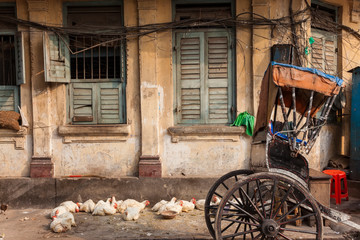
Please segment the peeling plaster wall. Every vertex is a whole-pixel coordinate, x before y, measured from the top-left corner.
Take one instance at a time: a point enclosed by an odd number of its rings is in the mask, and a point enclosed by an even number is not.
[[[67,175],[99,175],[108,177],[137,176],[139,156],[144,153],[160,155],[163,176],[200,176],[215,177],[236,169],[245,169],[250,167],[251,138],[242,134],[237,142],[222,140],[205,140],[172,142],[167,129],[175,125],[173,108],[174,94],[172,56],[172,31],[153,33],[155,40],[151,39],[151,48],[142,49],[144,63],[153,61],[153,69],[145,64],[143,72],[149,81],[140,78],[139,45],[143,43],[137,39],[127,40],[127,86],[126,91],[127,123],[130,127],[129,136],[119,141],[104,141],[98,138],[94,141],[90,136],[87,141],[64,143],[64,138],[58,135],[58,127],[67,124],[67,84],[41,83],[32,86],[32,81],[39,81],[38,77],[42,72],[31,72],[31,69],[44,69],[40,54],[31,54],[29,34],[25,34],[26,83],[21,88],[21,105],[31,125],[26,138],[24,150],[15,150],[13,143],[0,143],[0,176],[28,176],[31,157],[38,151],[47,153],[48,149],[41,149],[43,145],[48,147],[54,164],[55,177]],[[264,72],[270,60],[270,47],[277,43],[289,43],[289,36],[277,31],[272,33],[269,27],[253,28],[249,26],[236,28],[237,43],[236,54],[237,113],[247,111],[255,115],[257,110],[259,89]],[[344,116],[342,126],[325,125],[309,157],[310,167],[321,170],[332,156],[340,152],[347,155],[349,142],[349,116]],[[171,0],[124,0],[124,21],[126,26],[136,26],[140,19],[154,18],[158,22],[168,22],[172,20],[172,7]],[[260,15],[273,18],[279,18],[288,14],[288,1],[284,0],[235,0],[236,14],[253,10]],[[348,102],[345,114],[350,114],[351,73],[346,72],[360,63],[360,57],[352,46],[358,46],[358,41],[344,32],[343,36],[349,36],[349,41],[343,41],[338,50],[344,57],[339,59],[340,77],[345,78]],[[47,24],[62,24],[63,1],[55,0],[44,0],[48,5],[44,18]],[[350,6],[348,1],[330,0],[326,3],[342,6],[340,10],[342,24],[346,25],[358,30],[360,24],[350,22]],[[44,104],[49,114],[43,116],[47,124],[33,126],[34,113],[37,120],[42,118],[42,105],[37,105],[33,98],[38,94],[44,94],[39,103]],[[29,19],[28,0],[16,0],[18,18]],[[138,16],[138,1],[142,2],[143,11],[148,7],[153,16]],[[148,119],[158,113],[155,129],[147,129]],[[140,93],[156,94],[156,98],[151,98],[151,102],[141,101]],[[293,3],[294,11],[300,8],[304,1],[297,0]],[[39,46],[41,38],[37,38],[35,45]],[[7,0],[0,0],[0,2],[16,2]],[[145,140],[143,133],[147,134]],[[37,132],[34,136],[33,130]],[[152,112],[156,108],[156,113]]]
[[[137,161],[134,161],[135,154],[139,149],[139,141],[133,137],[124,142],[116,143],[112,142],[108,143],[75,143],[63,144],[61,139],[53,139],[53,159],[55,167],[55,175],[59,177],[61,176],[76,175],[97,175],[99,176],[116,178],[122,176],[133,176],[137,171]]]
[[[32,141],[31,136],[27,135],[25,138],[24,150],[18,150],[14,148],[14,143],[0,143],[0,177],[6,176],[7,177],[24,177],[29,176],[30,169],[31,155],[31,151]]]
[[[172,143],[170,137],[165,137],[165,148],[166,150],[163,156],[166,161],[163,161],[163,176],[166,177],[196,176],[217,177],[234,170],[241,169],[250,169],[250,159],[251,137],[245,136],[240,138],[240,141],[236,142],[214,141],[196,141]]]

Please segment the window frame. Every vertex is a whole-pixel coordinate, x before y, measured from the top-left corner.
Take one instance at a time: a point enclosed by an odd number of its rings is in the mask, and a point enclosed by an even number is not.
[[[0,90],[9,90],[13,91],[14,97],[14,111],[19,112],[18,106],[21,104],[20,99],[21,98],[20,93],[20,85],[25,84],[25,68],[24,45],[24,37],[22,32],[18,31],[17,26],[14,26],[14,28],[9,28],[1,29],[0,35],[14,35],[15,53],[15,64],[14,68],[16,72],[15,77],[15,85],[0,85]],[[14,7],[14,16],[17,17],[17,12],[16,3],[0,3],[0,7]]]
[[[172,56],[172,64],[173,68],[172,72],[173,80],[173,88],[174,100],[173,104],[174,124],[178,126],[205,125],[224,125],[223,123],[211,123],[205,122],[205,119],[200,119],[200,122],[181,122],[181,117],[177,110],[179,105],[178,96],[178,91],[179,81],[177,78],[177,55],[176,51],[177,41],[177,33],[186,32],[190,33],[205,32],[214,32],[225,31],[229,32],[229,48],[232,50],[228,58],[231,61],[228,63],[229,69],[228,96],[230,96],[228,103],[229,108],[228,111],[228,121],[225,125],[228,126],[235,120],[237,111],[236,100],[237,95],[236,94],[237,85],[236,80],[236,46],[235,42],[236,34],[236,27],[227,28],[219,27],[214,26],[214,27],[194,29],[180,29],[172,31],[172,47],[173,51]],[[230,4],[231,8],[231,15],[234,16],[235,14],[235,4],[233,0],[225,0],[221,1],[217,0],[200,0],[196,1],[190,0],[172,0],[172,18],[174,21],[176,14],[176,6],[179,4],[187,4],[191,5],[208,4]],[[205,54],[205,49],[203,53],[199,54]],[[208,111],[209,107],[205,110]]]
[[[334,32],[328,31],[324,29],[313,27],[311,25],[311,36],[319,37],[321,36],[325,38],[325,39],[329,37],[335,37],[335,53],[334,57],[335,69],[334,68],[335,73],[332,75],[338,76],[339,74],[339,62],[338,62],[341,57],[339,57],[339,53],[338,49],[342,46],[340,46],[341,42],[338,37],[338,33]],[[316,0],[315,0],[310,3],[316,5],[335,11],[335,22],[338,23],[339,21],[339,7],[335,5],[333,5]],[[342,110],[338,111],[331,109],[328,118],[326,122],[326,124],[331,124],[338,123],[337,120],[337,114],[338,112],[341,116],[341,111]],[[325,59],[323,59],[322,66],[324,68],[324,64],[326,67]],[[311,56],[311,64],[313,68],[313,63],[312,54]],[[319,110],[316,116],[320,116],[321,110]],[[327,73],[324,69],[319,69],[324,72]],[[325,52],[322,53],[325,54]],[[337,100],[336,98],[335,101]]]
[[[107,79],[89,79],[84,82],[80,82],[83,80],[76,79],[72,79],[70,73],[70,80],[68,85],[67,83],[67,121],[68,123],[80,126],[81,125],[90,125],[94,126],[98,125],[121,124],[126,124],[127,120],[126,101],[127,70],[127,42],[126,39],[122,48],[122,56],[121,56],[123,63],[123,78],[115,79],[111,78]],[[87,85],[92,85],[94,89],[100,89],[102,85],[114,84],[118,84],[119,96],[120,97],[119,102],[118,108],[119,112],[119,121],[115,122],[108,122],[99,115],[101,115],[99,107],[101,104],[100,98],[92,99],[93,105],[93,121],[73,121],[74,114],[73,107],[72,89],[75,84],[82,84]],[[121,24],[124,25],[124,5],[123,0],[113,0],[109,1],[96,1],[73,2],[63,2],[63,25],[67,27],[67,23],[68,9],[70,7],[98,7],[121,6]],[[100,92],[93,92],[92,95],[100,97]],[[71,57],[70,55],[69,61],[71,61]]]

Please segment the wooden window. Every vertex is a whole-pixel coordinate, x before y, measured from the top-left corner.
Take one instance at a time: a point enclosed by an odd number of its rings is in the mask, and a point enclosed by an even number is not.
[[[311,57],[311,61],[312,67],[320,70],[328,74],[338,76],[338,71],[337,69],[338,53],[337,49],[338,47],[336,26],[337,20],[337,7],[329,5],[321,2],[315,1],[311,6],[312,10],[311,34],[315,42],[312,44]],[[337,120],[337,114],[333,107],[327,119],[327,123],[335,123]],[[322,109],[316,114],[320,115]],[[338,99],[334,100],[338,102]],[[338,112],[341,114],[341,111]]]
[[[225,124],[230,123],[231,119],[232,97],[232,68],[231,33],[224,30],[214,30],[212,31],[180,32],[175,33],[176,43],[176,107],[175,111],[178,124]]]
[[[317,29],[312,29],[312,35],[314,42],[312,45],[312,66],[328,74],[333,75],[337,75],[337,38],[336,34]]]
[[[0,35],[0,110],[7,111],[18,111],[18,107],[20,103],[19,98],[19,85],[24,84],[25,82],[25,75],[23,43],[23,35],[21,32],[17,32],[16,25],[9,24],[1,22],[0,25],[1,30]],[[7,6],[5,7],[0,7],[0,15],[3,16],[15,17],[15,6]]]
[[[326,4],[318,3],[312,3],[312,13],[311,32],[314,42],[312,45],[312,50],[311,54],[312,62],[312,67],[319,69],[328,74],[337,75],[337,34],[335,26],[337,21],[337,12],[335,7]]]
[[[111,35],[102,35],[96,34],[94,30],[94,34],[83,34],[80,32],[87,29],[99,29],[105,27],[118,27],[122,26],[122,21],[121,6],[76,6],[68,5],[67,10],[66,26],[73,29],[73,33],[65,38],[54,34],[45,34],[44,48],[47,55],[47,65],[49,82],[58,82],[69,83],[69,120],[74,124],[105,124],[124,123],[126,118],[125,115],[125,109],[126,65],[125,60],[126,44],[124,40],[115,40],[119,36]],[[74,54],[69,54],[69,47]],[[79,33],[75,33],[77,29]]]

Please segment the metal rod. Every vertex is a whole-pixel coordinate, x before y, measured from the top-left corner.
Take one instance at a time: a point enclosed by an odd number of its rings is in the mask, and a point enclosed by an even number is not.
[[[94,79],[93,74],[94,69],[93,68],[93,48],[91,48],[90,52],[91,50],[91,59],[90,57],[91,65],[91,79]],[[93,37],[90,37],[90,41],[92,42],[90,44],[92,47],[93,43]]]
[[[275,126],[277,114],[278,105],[279,95],[278,97],[279,93],[277,92],[275,103],[275,107],[274,116],[273,126]],[[274,127],[273,128],[275,131]]]
[[[288,125],[288,119],[286,113],[285,105],[282,92],[281,87],[278,87],[279,99],[280,99],[281,107],[283,115],[284,120],[284,124]],[[292,148],[290,133],[291,132],[287,131],[287,135],[290,146]]]
[[[1,43],[2,59],[2,66],[3,80],[4,78],[5,85],[7,85],[6,82],[7,84],[5,73],[5,64],[4,49],[4,36],[1,36]]]
[[[102,78],[101,75],[101,48],[99,44],[98,51],[98,69],[99,67],[98,72],[98,76],[99,74],[98,78],[101,79]]]
[[[76,79],[80,78],[78,76],[78,54],[75,54],[75,65]],[[75,51],[77,51],[77,36],[75,36]]]
[[[294,132],[292,132],[293,140],[293,150],[297,149],[296,148],[296,90],[294,86],[292,89],[292,101],[293,109],[292,107],[293,111],[293,128]]]
[[[312,107],[313,99],[314,91],[311,91],[311,92],[308,108],[306,121],[305,126],[305,130],[306,130],[303,135],[302,142],[301,144],[303,145],[303,144],[308,132],[308,128],[307,130],[309,124],[310,116]]]
[[[86,52],[85,50],[82,54],[83,54],[83,79],[86,79],[86,70],[85,63],[86,65],[86,60],[85,56]],[[85,37],[82,37],[83,41],[83,46],[85,49]]]
[[[108,71],[109,67],[109,62],[108,57],[109,59],[108,48],[108,44],[106,44],[106,79],[109,79]]]
[[[9,59],[9,64],[8,79],[10,79],[10,84],[12,85],[16,85],[16,81],[13,76],[13,59],[12,55],[13,53],[13,49],[14,49],[12,45],[12,38],[13,37],[9,36],[9,50],[10,54]]]
[[[314,144],[316,139],[318,136],[320,132],[320,130],[323,124],[325,123],[332,106],[335,100],[337,95],[335,95],[333,96],[328,98],[327,102],[326,100],[327,105],[326,108],[326,112],[325,109],[322,113],[322,116],[325,111],[325,115],[320,117],[321,118],[320,125],[315,129],[311,139],[310,143],[307,144],[306,153],[309,153],[312,148]],[[330,104],[328,103],[330,100]]]

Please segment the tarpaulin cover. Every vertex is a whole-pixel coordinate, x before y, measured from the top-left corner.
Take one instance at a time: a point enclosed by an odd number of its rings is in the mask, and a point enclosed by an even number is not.
[[[275,104],[278,87],[276,86],[280,86],[282,90],[285,104],[286,107],[290,107],[292,102],[291,91],[292,86],[296,88],[296,110],[301,114],[305,112],[308,106],[311,90],[314,90],[314,98],[310,116],[314,116],[323,104],[326,96],[331,96],[336,95],[339,93],[343,80],[337,77],[326,74],[316,69],[299,67],[292,65],[274,62],[271,63],[265,73],[262,81],[259,105],[254,132],[256,134],[259,129],[262,129],[267,126],[270,119],[273,108]]]

